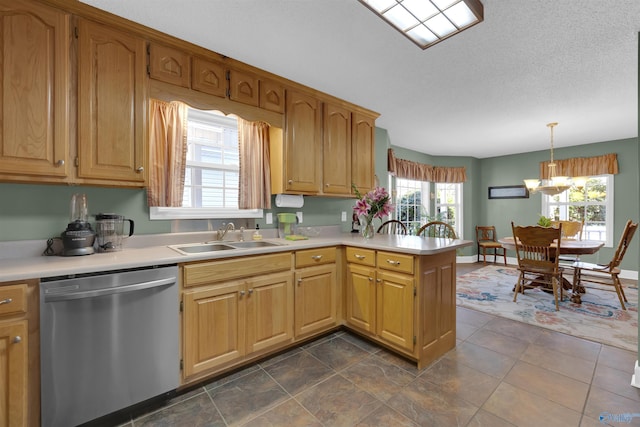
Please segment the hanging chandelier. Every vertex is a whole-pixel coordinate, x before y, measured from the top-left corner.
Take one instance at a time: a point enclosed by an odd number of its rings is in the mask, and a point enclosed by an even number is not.
[[[559,194],[567,190],[572,187],[580,188],[584,187],[588,178],[586,177],[576,177],[572,178],[565,176],[556,176],[556,163],[554,163],[553,130],[554,127],[559,124],[556,122],[546,124],[550,129],[550,161],[548,165],[549,170],[548,175],[548,179],[524,179],[525,185],[530,192],[534,193],[539,192],[551,196]]]

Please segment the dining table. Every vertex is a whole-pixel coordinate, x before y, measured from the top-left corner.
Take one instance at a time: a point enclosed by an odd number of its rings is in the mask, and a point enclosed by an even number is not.
[[[604,245],[603,241],[567,239],[561,239],[559,250],[560,255],[589,255],[597,253]],[[571,298],[573,302],[580,303],[580,293],[584,293],[585,289],[581,286],[577,289],[573,290],[573,283],[563,277],[563,288],[567,290],[572,290],[573,294]],[[499,238],[498,241],[506,250],[515,250],[516,247],[514,237],[510,236],[508,237]]]

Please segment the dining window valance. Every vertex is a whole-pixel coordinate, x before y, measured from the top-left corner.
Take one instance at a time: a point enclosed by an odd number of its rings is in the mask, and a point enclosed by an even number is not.
[[[571,177],[584,176],[592,176],[608,174],[619,174],[617,158],[617,154],[611,153],[599,156],[584,158],[572,158],[560,160],[555,160],[556,166],[556,176],[567,176]],[[540,162],[540,175],[541,179],[549,179],[549,169],[548,167],[549,161]]]
[[[466,167],[439,167],[407,160],[396,158],[393,149],[388,149],[388,171],[393,175],[400,178],[426,182],[449,183],[460,183],[466,181]]]

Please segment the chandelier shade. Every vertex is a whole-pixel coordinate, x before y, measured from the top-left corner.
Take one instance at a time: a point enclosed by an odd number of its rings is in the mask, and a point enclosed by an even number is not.
[[[559,194],[573,187],[580,188],[584,187],[588,178],[582,176],[578,177],[558,176],[556,174],[556,163],[554,163],[554,158],[553,133],[554,127],[559,124],[556,122],[546,124],[550,129],[550,161],[548,165],[549,170],[548,175],[548,179],[524,179],[525,185],[530,192],[534,193],[539,192],[551,196]]]

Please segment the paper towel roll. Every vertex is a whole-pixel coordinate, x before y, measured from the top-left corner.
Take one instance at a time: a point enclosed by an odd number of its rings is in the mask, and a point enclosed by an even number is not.
[[[304,200],[302,195],[295,195],[277,194],[275,199],[275,203],[277,207],[284,207],[301,208],[304,204]]]

